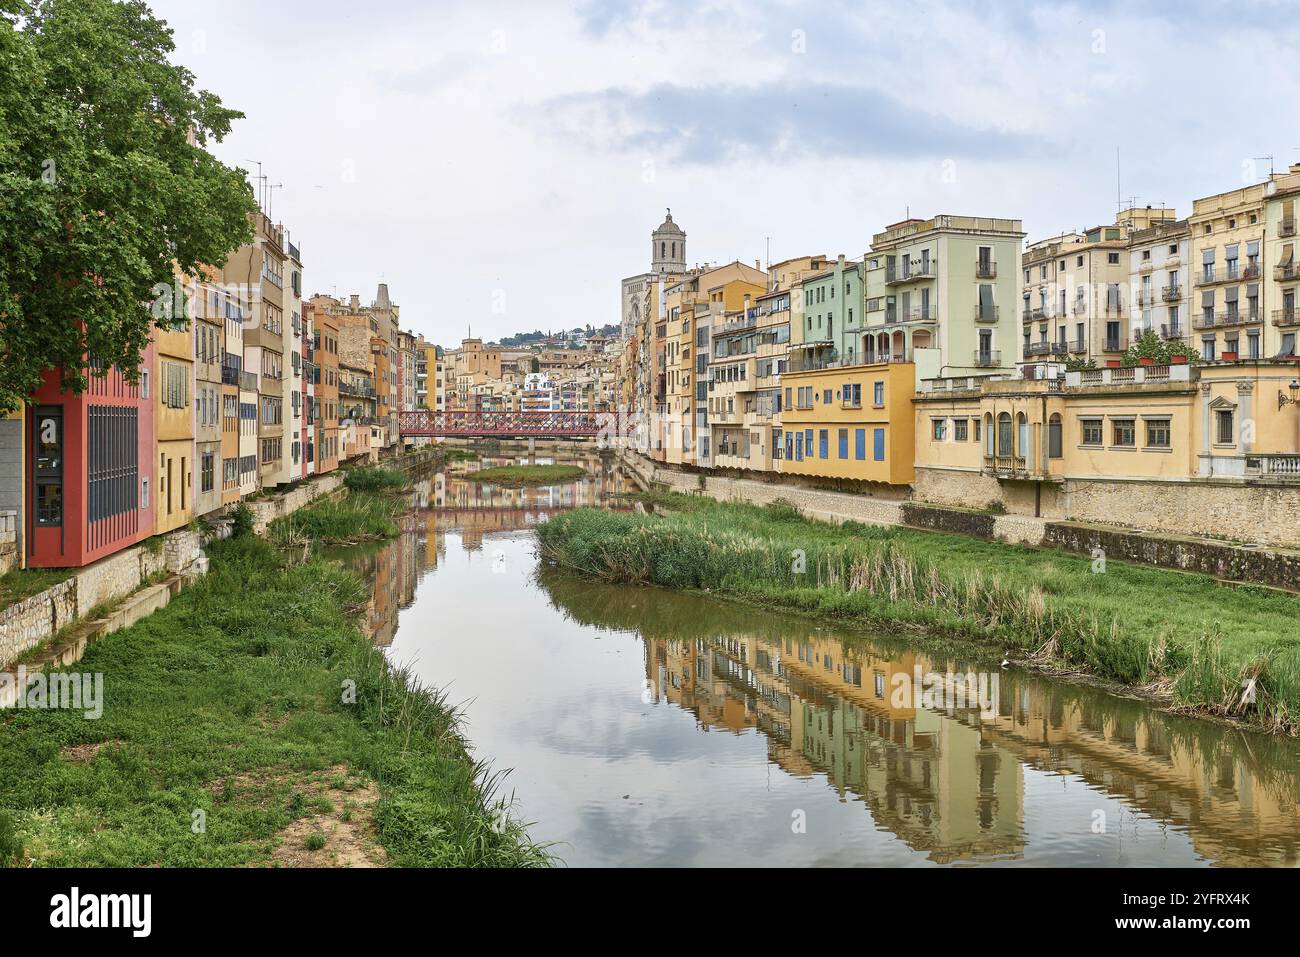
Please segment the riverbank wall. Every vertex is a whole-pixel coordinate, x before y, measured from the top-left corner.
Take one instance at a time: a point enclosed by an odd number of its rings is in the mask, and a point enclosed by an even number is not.
[[[1300,590],[1300,551],[1235,544],[1211,539],[1155,533],[1138,529],[989,512],[946,505],[880,498],[766,481],[685,472],[656,463],[635,452],[619,450],[620,462],[648,488],[688,494],[703,494],[720,501],[742,501],[762,505],[780,501],[793,505],[807,517],[839,524],[850,520],[879,526],[898,526],[964,535],[1036,547],[1051,547],[1091,555],[1210,575],[1221,580]]]
[[[229,509],[202,531],[188,527],[154,538],[77,570],[62,582],[0,610],[0,670],[13,671],[13,663],[58,635],[56,642],[27,663],[30,671],[46,665],[58,666],[77,660],[88,643],[128,626],[167,604],[189,579],[207,572],[207,559],[202,548],[206,541],[228,537],[232,526]],[[336,471],[298,483],[283,492],[264,495],[246,502],[256,534],[264,534],[269,524],[343,488],[343,471]],[[384,465],[412,475],[437,465],[438,455],[434,449],[421,449],[387,460]]]

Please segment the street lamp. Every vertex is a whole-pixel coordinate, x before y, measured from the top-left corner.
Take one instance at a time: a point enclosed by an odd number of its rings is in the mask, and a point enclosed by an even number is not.
[[[1300,380],[1293,380],[1288,387],[1291,396],[1288,396],[1280,390],[1278,396],[1278,405],[1279,411],[1289,405],[1300,404]]]

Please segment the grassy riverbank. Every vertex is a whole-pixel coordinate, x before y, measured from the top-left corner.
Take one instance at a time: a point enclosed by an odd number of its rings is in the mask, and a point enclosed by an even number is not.
[[[1112,561],[1096,574],[1091,558],[938,533],[848,524],[842,527],[803,519],[793,507],[725,504],[694,497],[679,497],[666,504],[678,510],[666,514],[642,515],[586,509],[554,517],[538,531],[544,559],[610,581],[706,589],[740,598],[843,619],[910,625],[971,639],[1042,666],[1083,670],[1130,685],[1171,694],[1178,704],[1246,718],[1272,730],[1294,731],[1300,711],[1300,636],[1296,632],[1300,598],[1253,587],[1223,588],[1207,577]],[[1254,703],[1241,703],[1243,680],[1255,679]]]
[[[464,477],[470,480],[508,486],[543,485],[574,480],[584,476],[586,472],[581,466],[562,464],[550,465],[520,465],[492,467],[469,473]]]
[[[469,758],[456,712],[441,694],[421,688],[405,673],[394,671],[351,621],[368,596],[359,578],[315,557],[295,564],[267,542],[246,533],[210,547],[211,571],[156,614],[90,647],[75,671],[103,674],[103,715],[96,721],[70,710],[12,710],[0,712],[0,856],[5,862],[49,866],[154,866],[323,865],[335,860],[408,866],[519,866],[545,863],[546,856],[515,823],[500,823],[494,778]]]
[[[287,546],[314,542],[327,545],[353,544],[392,537],[400,531],[396,520],[409,506],[401,499],[374,493],[350,492],[340,497],[324,499],[273,521],[267,530],[271,540],[277,544]]]

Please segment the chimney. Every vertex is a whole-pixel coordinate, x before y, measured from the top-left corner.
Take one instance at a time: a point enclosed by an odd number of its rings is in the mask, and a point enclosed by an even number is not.
[[[761,260],[757,258],[754,262],[756,269],[761,271]]]

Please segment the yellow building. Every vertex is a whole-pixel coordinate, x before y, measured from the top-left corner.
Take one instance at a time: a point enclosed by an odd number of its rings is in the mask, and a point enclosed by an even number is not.
[[[1015,514],[1145,525],[1154,509],[1188,530],[1234,537],[1232,513],[1253,511],[1260,524],[1273,525],[1290,509],[1277,497],[1278,515],[1264,514],[1274,500],[1266,491],[1300,479],[1300,409],[1292,400],[1300,391],[1294,362],[1218,362],[1202,366],[1180,365],[1096,369],[1045,379],[977,378],[927,380],[915,400],[916,469],[915,490],[918,500],[980,507],[995,501]]]
[[[900,486],[912,482],[915,422],[912,407],[916,367],[910,363],[893,362],[854,366],[842,366],[787,373],[781,378],[784,395],[781,420],[783,452],[780,472],[815,477],[853,480]]]
[[[193,341],[187,322],[168,327],[157,328],[155,332],[156,356],[155,389],[155,453],[158,464],[154,534],[167,532],[187,524],[193,516],[192,481],[194,438],[194,413],[192,404],[193,362]]]

